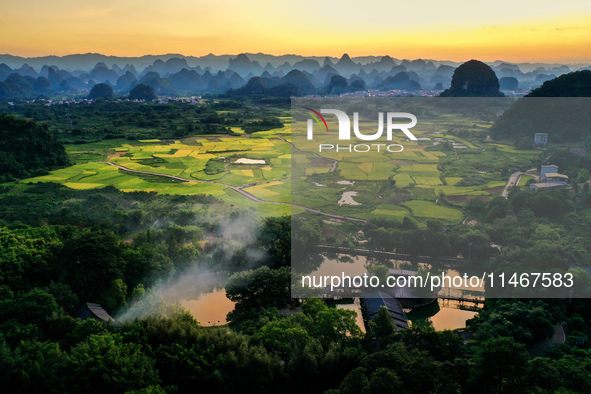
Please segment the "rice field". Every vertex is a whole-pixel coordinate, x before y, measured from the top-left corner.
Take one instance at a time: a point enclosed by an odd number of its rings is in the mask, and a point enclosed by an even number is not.
[[[410,209],[414,216],[421,218],[433,218],[457,222],[463,219],[463,214],[460,210],[438,205],[430,201],[414,200],[403,204]]]
[[[420,141],[410,141],[394,138],[392,142],[404,145],[404,151],[396,153],[384,151],[350,154],[333,150],[318,152],[318,146],[308,141],[300,141],[291,135],[291,125],[288,118],[283,119],[284,128],[245,134],[241,128],[231,127],[232,135],[203,135],[177,140],[115,140],[67,147],[68,153],[80,159],[71,167],[54,171],[45,176],[28,179],[22,182],[58,182],[74,189],[90,189],[113,186],[123,191],[149,191],[167,194],[209,194],[224,202],[248,209],[254,208],[267,215],[298,214],[304,210],[281,204],[265,204],[251,200],[224,185],[238,187],[266,202],[293,203],[325,212],[364,218],[385,218],[396,221],[411,217],[422,226],[430,218],[453,222],[460,222],[464,216],[460,204],[447,206],[440,200],[442,196],[463,196],[490,195],[494,189],[505,185],[505,180],[498,175],[487,175],[485,183],[474,186],[459,186],[464,176],[445,176],[439,161],[450,156],[450,151],[434,150],[433,142],[450,141],[479,151],[484,147],[519,157],[531,157],[531,152],[518,150],[508,145],[484,143],[480,147],[455,136],[447,136],[437,130],[427,129],[419,132]],[[187,182],[159,176],[134,174],[106,164],[106,161],[134,170],[184,178]],[[355,192],[353,203],[339,204],[345,192]],[[292,151],[289,143],[293,138],[300,151]],[[251,159],[257,164],[241,164],[238,159]],[[523,176],[519,185],[526,184],[528,177]],[[204,183],[196,180],[218,182],[222,184]],[[333,169],[333,159],[339,162]]]

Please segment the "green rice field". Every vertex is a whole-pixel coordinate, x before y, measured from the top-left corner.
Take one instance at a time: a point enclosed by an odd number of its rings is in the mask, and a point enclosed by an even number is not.
[[[508,178],[501,175],[500,165],[522,165],[538,153],[517,150],[512,146],[488,142],[478,145],[455,136],[447,136],[439,131],[437,123],[428,123],[424,129],[417,131],[420,141],[393,139],[405,148],[402,152],[370,152],[351,155],[345,152],[325,151],[314,155],[318,148],[310,141],[298,142],[299,151],[293,151],[289,143],[292,139],[289,118],[281,118],[286,127],[247,134],[237,127],[231,128],[232,135],[201,135],[183,139],[113,140],[90,144],[68,145],[67,150],[75,165],[54,171],[48,175],[27,179],[24,183],[57,182],[74,189],[90,189],[113,186],[123,191],[147,191],[168,194],[209,194],[226,203],[259,210],[265,215],[297,214],[304,210],[286,204],[292,203],[330,213],[367,219],[378,218],[400,221],[405,217],[412,217],[420,223],[432,218],[447,222],[458,222],[463,219],[462,202],[470,196],[488,196],[499,193]],[[237,187],[266,203],[251,200],[227,186]],[[153,175],[134,173],[112,166],[107,161],[131,170],[153,173]],[[465,146],[463,151],[448,148],[454,144]],[[523,176],[519,185],[525,185],[529,177]],[[179,176],[183,181],[158,175]]]

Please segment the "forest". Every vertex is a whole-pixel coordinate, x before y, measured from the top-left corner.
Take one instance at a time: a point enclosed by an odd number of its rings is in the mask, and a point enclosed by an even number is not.
[[[45,126],[62,142],[68,144],[80,144],[120,138],[132,140],[160,138],[165,139],[178,138],[191,135],[227,133],[231,135],[238,129],[250,132],[264,130],[282,126],[279,116],[284,116],[284,107],[254,104],[250,101],[223,100],[225,101],[207,100],[198,105],[176,102],[165,104],[150,104],[131,102],[120,102],[100,100],[92,104],[58,104],[47,106],[42,102],[36,103],[8,105],[0,103],[0,111],[32,119]],[[68,128],[68,119],[72,121]]]
[[[289,297],[290,220],[287,216],[259,221],[256,237],[245,240],[237,251],[230,252],[217,245],[199,246],[206,233],[219,233],[225,219],[244,220],[249,212],[238,209],[216,208],[210,196],[166,196],[153,193],[123,193],[113,188],[81,191],[50,184],[36,184],[4,189],[0,195],[0,289],[2,296],[0,311],[0,380],[8,392],[58,392],[185,393],[199,389],[204,392],[303,392],[334,393],[419,392],[586,392],[591,390],[591,365],[589,361],[590,309],[587,301],[575,299],[518,300],[491,300],[468,325],[476,340],[466,343],[452,331],[436,331],[429,326],[396,331],[387,311],[382,309],[366,335],[355,325],[354,312],[335,308],[320,299],[310,299],[301,303],[302,312],[284,318],[277,310],[300,302]],[[591,194],[583,191],[571,197],[556,192],[542,198],[529,192],[514,192],[509,199],[473,200],[468,206],[481,217],[482,224],[466,230],[459,226],[450,232],[432,222],[429,236],[450,247],[472,240],[475,254],[490,255],[489,240],[501,241],[510,252],[492,256],[501,263],[539,258],[541,250],[549,260],[560,259],[567,243],[574,259],[585,257],[589,219],[574,218],[570,207],[590,204]],[[178,305],[157,304],[151,307],[151,315],[113,323],[76,319],[78,306],[84,302],[99,302],[113,315],[144,299],[158,277],[181,275],[192,266],[225,271],[230,277],[226,285],[227,296],[236,303],[228,326],[204,327]],[[385,248],[383,237],[392,237],[411,253],[430,253],[405,244],[405,239],[414,239],[418,230],[385,221],[374,221],[367,230],[371,244]],[[543,356],[531,357],[527,349],[552,334],[556,324],[562,324],[569,333],[567,342],[546,352]],[[551,224],[544,203],[564,207],[554,211]],[[263,251],[264,257],[253,262],[249,250]]]
[[[70,162],[63,145],[58,140],[54,134],[49,131],[47,127],[34,122],[4,114],[0,116],[0,183],[44,174],[49,170],[67,166]]]

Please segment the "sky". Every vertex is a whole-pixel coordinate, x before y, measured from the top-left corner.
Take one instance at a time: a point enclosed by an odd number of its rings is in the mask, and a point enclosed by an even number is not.
[[[345,52],[351,56],[386,55],[401,59],[419,58],[462,61],[474,58],[485,61],[503,60],[517,62],[591,62],[591,0],[538,1],[522,0],[499,0],[487,3],[475,0],[416,0],[412,1],[378,0],[353,1],[341,0],[303,0],[293,1],[271,0],[169,0],[165,1],[143,0],[1,0],[0,5],[0,53],[29,57],[93,52],[108,55],[135,57],[150,54],[179,53],[188,56],[201,56],[211,53],[218,55],[243,53],[292,54],[307,56],[340,56]]]

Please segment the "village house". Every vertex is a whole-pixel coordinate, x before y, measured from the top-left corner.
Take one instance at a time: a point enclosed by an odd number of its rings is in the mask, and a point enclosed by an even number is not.
[[[558,188],[563,187],[568,185],[568,181],[569,177],[566,175],[558,173],[558,166],[554,165],[541,165],[541,174],[540,179],[545,182],[539,183],[533,183],[529,185],[531,190],[547,189]]]
[[[534,143],[537,145],[546,145],[548,141],[548,134],[546,133],[535,133],[534,139]]]

